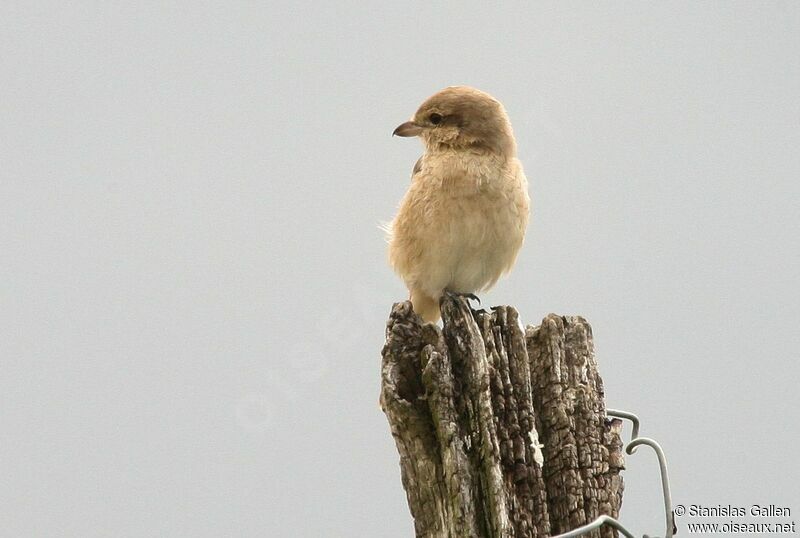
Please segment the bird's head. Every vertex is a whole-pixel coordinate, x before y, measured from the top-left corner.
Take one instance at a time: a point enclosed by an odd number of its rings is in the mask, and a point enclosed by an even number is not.
[[[411,120],[402,124],[396,128],[392,134],[405,137],[419,136],[429,150],[445,149],[489,151],[510,157],[515,155],[516,147],[510,122],[502,104],[488,94],[468,86],[453,86],[444,89],[429,97],[419,108]]]

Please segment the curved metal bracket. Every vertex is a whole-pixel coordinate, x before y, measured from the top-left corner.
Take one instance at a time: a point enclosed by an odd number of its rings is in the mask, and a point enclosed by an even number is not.
[[[628,538],[636,538],[624,526],[615,519],[607,515],[601,515],[592,522],[586,525],[582,526],[563,534],[558,535],[552,538],[576,538],[601,527],[604,525],[608,525],[616,529]]]
[[[608,416],[629,420],[632,424],[631,439],[625,447],[626,454],[632,455],[641,444],[651,447],[656,454],[658,461],[662,486],[662,492],[664,501],[665,519],[666,528],[664,538],[672,538],[676,530],[674,518],[666,459],[661,447],[654,439],[639,437],[640,420],[636,415],[625,411],[607,409]],[[605,525],[611,526],[628,538],[634,538],[633,534],[618,521],[614,518],[607,515],[601,515],[590,523],[563,534],[558,535],[552,538],[576,538]],[[647,534],[643,538],[649,538]]]
[[[634,454],[638,445],[646,445],[652,448],[656,454],[658,461],[660,473],[665,514],[665,538],[672,538],[676,530],[674,519],[666,458],[662,448],[655,440],[648,438],[638,437],[639,431],[639,420],[637,416],[631,413],[623,411],[608,409],[607,415],[630,420],[633,426],[630,441],[625,448],[626,452],[630,455]]]

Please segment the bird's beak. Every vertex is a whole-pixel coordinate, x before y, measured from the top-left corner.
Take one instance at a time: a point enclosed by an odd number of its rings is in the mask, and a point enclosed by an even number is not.
[[[396,135],[402,137],[410,137],[417,136],[423,131],[423,127],[419,125],[412,121],[408,121],[400,125],[393,131],[392,135],[395,136]]]

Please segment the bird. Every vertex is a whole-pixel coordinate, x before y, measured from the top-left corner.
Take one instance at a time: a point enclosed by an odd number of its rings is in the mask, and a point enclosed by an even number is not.
[[[421,138],[425,151],[413,167],[411,181],[394,217],[385,228],[390,265],[408,287],[413,310],[426,322],[436,322],[440,316],[440,300],[445,293],[475,298],[475,293],[491,289],[501,276],[512,269],[523,243],[529,219],[530,205],[527,179],[517,155],[517,147],[511,124],[504,106],[489,94],[468,86],[450,86],[432,95],[421,104],[410,120],[398,126],[392,136]]]

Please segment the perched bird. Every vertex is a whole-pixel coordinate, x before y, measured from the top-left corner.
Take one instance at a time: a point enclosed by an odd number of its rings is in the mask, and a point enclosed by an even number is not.
[[[527,190],[527,180],[516,154],[516,144],[510,122],[502,104],[486,93],[467,86],[456,86],[443,89],[426,100],[410,120],[397,127],[392,135],[407,137],[419,136],[426,150],[414,167],[410,187],[401,202],[397,214],[387,228],[390,264],[406,283],[415,312],[426,321],[434,322],[440,317],[439,300],[444,292],[467,295],[491,288],[502,274],[510,270],[522,245],[528,221],[530,200]]]

